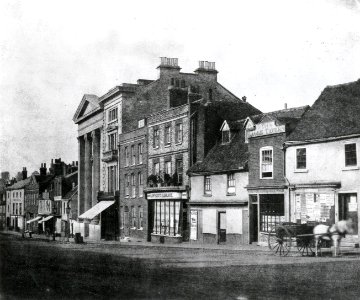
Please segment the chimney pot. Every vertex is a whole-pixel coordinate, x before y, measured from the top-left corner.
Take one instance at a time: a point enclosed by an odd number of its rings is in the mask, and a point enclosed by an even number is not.
[[[244,96],[241,98],[245,103],[247,99],[247,98],[248,97]]]
[[[287,109],[288,107],[286,102],[284,105],[284,109]]]

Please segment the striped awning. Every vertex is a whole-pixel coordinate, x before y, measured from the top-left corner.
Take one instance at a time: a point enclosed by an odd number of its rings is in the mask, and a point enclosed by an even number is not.
[[[40,220],[40,219],[43,217],[39,216],[35,218],[27,221],[26,223],[29,224],[36,221]]]
[[[54,217],[55,216],[49,216],[45,218],[38,222],[41,223],[46,222],[47,221]]]
[[[114,201],[101,201],[84,213],[79,216],[78,218],[81,219],[87,219],[91,220],[92,219],[110,206],[116,202]]]

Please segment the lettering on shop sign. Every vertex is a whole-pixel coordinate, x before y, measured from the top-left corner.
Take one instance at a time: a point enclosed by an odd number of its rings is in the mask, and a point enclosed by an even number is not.
[[[191,210],[190,215],[190,228],[191,226],[190,235],[190,239],[193,240],[197,240],[197,236],[198,218],[198,211],[196,210]]]
[[[247,137],[248,138],[260,136],[269,135],[278,133],[285,132],[285,125],[279,125],[279,126],[275,124],[275,121],[271,121],[271,122],[262,123],[257,125],[255,129],[251,131],[249,130],[248,129],[246,133]]]
[[[163,192],[161,193],[150,193],[147,195],[147,199],[151,199],[149,200],[156,199],[182,199],[182,194],[184,193],[178,192]]]
[[[39,200],[38,213],[41,214],[48,215],[52,213],[52,201],[50,200]]]

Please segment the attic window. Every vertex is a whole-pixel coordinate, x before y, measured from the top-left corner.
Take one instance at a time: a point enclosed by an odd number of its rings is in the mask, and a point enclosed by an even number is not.
[[[222,133],[222,144],[226,144],[230,142],[231,135],[230,134],[230,129],[227,122],[225,121],[221,129]]]

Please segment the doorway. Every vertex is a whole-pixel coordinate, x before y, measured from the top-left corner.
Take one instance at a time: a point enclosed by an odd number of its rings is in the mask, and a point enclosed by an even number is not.
[[[357,235],[358,233],[358,211],[357,194],[355,193],[348,193],[344,194],[339,194],[338,207],[338,212],[339,220],[345,220],[349,218],[351,218],[353,222],[354,233],[352,234]]]
[[[218,215],[218,242],[219,244],[226,243],[226,212],[219,212]]]

